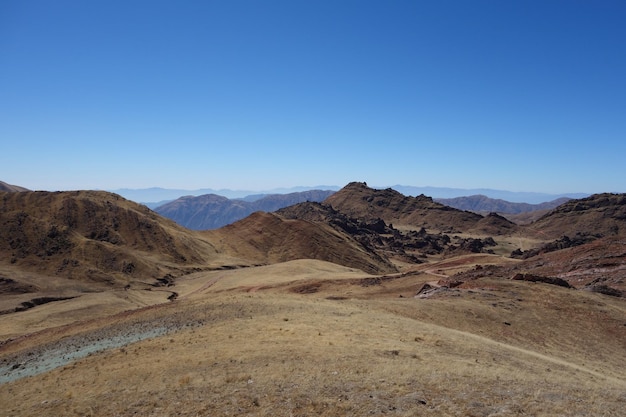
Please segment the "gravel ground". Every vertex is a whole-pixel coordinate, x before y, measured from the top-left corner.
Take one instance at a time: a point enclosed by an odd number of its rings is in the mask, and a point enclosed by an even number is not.
[[[201,324],[196,320],[189,320],[177,314],[164,316],[117,323],[100,329],[62,338],[52,342],[25,349],[17,353],[6,355],[0,359],[0,384],[43,373],[68,364],[86,356],[109,349],[122,347],[143,340],[157,337],[172,333],[187,327],[196,327]]]

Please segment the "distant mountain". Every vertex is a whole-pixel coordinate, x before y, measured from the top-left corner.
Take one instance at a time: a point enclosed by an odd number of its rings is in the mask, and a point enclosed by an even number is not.
[[[484,189],[466,189],[438,187],[421,187],[396,185],[389,187],[407,196],[417,196],[423,194],[438,199],[447,198],[447,199],[472,195],[483,195],[490,198],[522,203],[537,204],[565,197],[574,199],[587,197],[590,194],[580,193],[554,194],[530,192],[515,192],[502,190]]]
[[[17,192],[30,191],[26,188],[9,184],[2,181],[0,181],[0,192],[4,191],[5,192]]]
[[[165,202],[172,201],[184,196],[198,196],[210,194],[214,194],[232,199],[245,199],[251,201],[270,194],[284,194],[314,190],[337,190],[341,187],[333,186],[320,186],[311,187],[303,186],[299,186],[288,188],[279,188],[262,191],[219,189],[212,189],[208,188],[191,190],[179,189],[169,189],[157,187],[141,189],[129,189],[125,188],[112,190],[106,190],[120,195],[125,198],[138,203],[144,204],[151,208],[157,207]]]
[[[257,211],[272,212],[285,207],[302,202],[311,201],[317,202],[322,201],[335,192],[330,190],[311,190],[286,194],[274,194],[263,196],[257,199],[253,198],[249,201],[245,199],[231,199],[214,194],[210,194],[199,196],[185,196],[155,208],[156,212],[190,229],[201,230],[216,229],[244,218]]]
[[[130,189],[126,188],[106,190],[120,195],[127,199],[146,205],[152,209],[165,203],[179,198],[183,196],[197,196],[209,194],[214,194],[226,197],[230,199],[243,199],[249,201],[253,201],[269,194],[285,194],[313,190],[338,190],[342,187],[331,185],[319,185],[315,186],[298,186],[287,188],[279,188],[259,191],[205,188],[192,190],[186,189],[169,189],[156,187],[141,189]],[[527,192],[516,192],[488,189],[470,189],[435,187],[422,187],[398,185],[388,187],[373,187],[380,189],[391,188],[407,196],[427,195],[435,199],[460,197],[480,194],[490,198],[522,203],[537,204],[554,200],[562,197],[573,198],[583,198],[589,195],[584,193],[554,194]]]
[[[495,199],[482,195],[472,195],[474,196],[452,198],[448,199],[439,198],[433,199],[437,202],[462,210],[466,210],[481,213],[488,213],[493,212],[501,214],[517,214],[540,210],[552,209],[570,200],[569,198],[564,197],[548,202],[538,204],[518,203],[507,201],[500,199]]]

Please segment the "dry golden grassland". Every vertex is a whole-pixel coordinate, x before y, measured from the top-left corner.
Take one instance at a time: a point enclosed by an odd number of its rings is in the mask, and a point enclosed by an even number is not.
[[[0,416],[215,416],[244,415],[267,416],[344,416],[385,415],[410,416],[622,416],[626,405],[626,305],[623,300],[597,294],[499,278],[482,279],[424,298],[414,298],[416,290],[434,277],[426,273],[378,279],[350,269],[316,261],[297,261],[281,265],[192,275],[175,287],[180,291],[178,301],[50,331],[12,341],[0,347],[0,361],[12,360],[49,342],[62,341],[80,334],[106,337],[108,329],[130,329],[169,326],[167,334],[87,356],[53,370],[0,385]],[[3,316],[0,329],[20,315]]]

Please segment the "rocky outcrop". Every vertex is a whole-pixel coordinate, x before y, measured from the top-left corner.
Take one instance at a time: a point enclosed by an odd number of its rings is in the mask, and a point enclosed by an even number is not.
[[[527,259],[541,254],[578,246],[591,242],[600,237],[598,236],[594,236],[578,233],[573,237],[563,236],[561,238],[545,244],[538,248],[535,248],[524,251],[517,249],[511,253],[511,258],[522,259]]]
[[[411,263],[423,263],[422,259],[428,255],[440,254],[449,249],[458,249],[458,246],[451,246],[453,241],[448,235],[439,233],[428,233],[424,227],[419,230],[405,230],[401,231],[379,218],[367,220],[354,218],[337,210],[325,203],[302,203],[279,210],[275,213],[289,219],[298,219],[316,223],[329,225],[339,232],[348,234],[365,248],[376,252],[381,256],[391,259],[396,259]],[[461,242],[462,238],[455,241]]]
[[[587,290],[598,293],[615,297],[623,297],[624,293],[621,291],[615,288],[605,285],[591,285],[584,288]]]
[[[539,282],[554,285],[560,286],[566,288],[573,288],[568,282],[560,278],[552,277],[548,277],[527,273],[519,273],[512,277],[513,280],[517,280],[533,282]]]

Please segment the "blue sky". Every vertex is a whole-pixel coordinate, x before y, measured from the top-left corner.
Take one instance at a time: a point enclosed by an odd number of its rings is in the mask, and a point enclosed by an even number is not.
[[[262,190],[300,185],[342,185],[355,180],[378,186],[403,185],[498,189],[552,193],[626,191],[626,1],[505,1],[363,1],[324,0],[258,1],[63,1],[0,0],[0,180],[34,189],[198,188]]]

